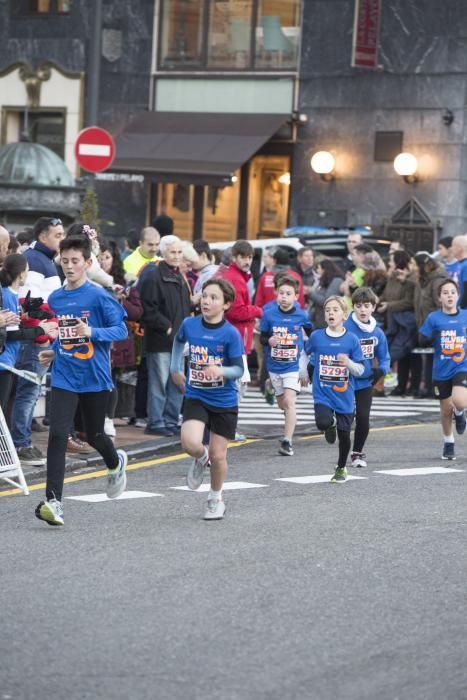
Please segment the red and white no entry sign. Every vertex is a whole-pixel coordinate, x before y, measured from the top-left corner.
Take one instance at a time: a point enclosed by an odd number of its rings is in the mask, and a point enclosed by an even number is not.
[[[89,172],[97,173],[106,170],[111,164],[115,155],[115,145],[111,134],[105,130],[98,127],[90,127],[81,131],[78,136],[75,143],[75,156],[77,161],[81,168]]]

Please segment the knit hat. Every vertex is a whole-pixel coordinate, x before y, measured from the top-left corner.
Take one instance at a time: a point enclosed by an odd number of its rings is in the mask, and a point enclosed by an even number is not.
[[[174,224],[173,219],[169,216],[162,214],[154,218],[152,222],[152,226],[158,231],[161,237],[173,234]]]

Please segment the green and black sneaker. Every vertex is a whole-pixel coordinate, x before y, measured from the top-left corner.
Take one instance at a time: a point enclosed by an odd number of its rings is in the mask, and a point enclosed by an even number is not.
[[[337,424],[336,419],[334,416],[333,424],[327,428],[324,432],[324,436],[326,441],[330,444],[334,444],[336,442],[337,434]]]
[[[332,478],[331,479],[331,483],[339,483],[344,482],[347,478],[347,468],[345,467],[336,467],[335,472]]]

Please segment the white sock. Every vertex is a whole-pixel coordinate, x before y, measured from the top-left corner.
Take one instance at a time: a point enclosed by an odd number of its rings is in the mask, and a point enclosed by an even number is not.
[[[444,435],[443,437],[445,443],[453,443],[455,442],[454,437],[452,432],[449,436]]]
[[[458,410],[454,408],[454,413],[456,416],[460,416],[464,414],[464,410],[462,409],[463,410]]]
[[[208,500],[222,500],[222,489],[218,491],[215,491],[211,488],[209,493]]]

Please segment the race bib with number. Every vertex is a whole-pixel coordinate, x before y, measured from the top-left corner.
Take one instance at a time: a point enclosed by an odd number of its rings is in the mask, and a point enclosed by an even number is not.
[[[368,338],[361,338],[360,343],[361,349],[365,360],[374,358],[374,350],[376,342],[375,341],[376,339],[372,337]]]
[[[208,389],[213,389],[221,387],[224,385],[224,377],[213,378],[207,379],[205,371],[209,365],[190,361],[189,368],[189,375],[188,379],[189,383],[193,388]]]
[[[271,357],[274,361],[279,362],[288,362],[297,360],[298,350],[298,345],[284,345],[278,344],[278,345],[271,347]]]
[[[79,336],[76,326],[80,320],[87,324],[87,320],[71,317],[59,317],[58,322],[59,342],[63,345],[82,345],[88,342],[90,340],[85,336]]]
[[[347,382],[349,378],[349,372],[347,367],[337,360],[329,359],[321,357],[319,367],[319,378],[320,382],[330,383]]]

